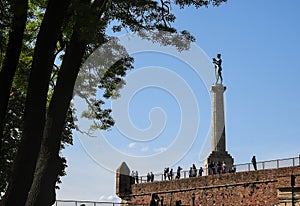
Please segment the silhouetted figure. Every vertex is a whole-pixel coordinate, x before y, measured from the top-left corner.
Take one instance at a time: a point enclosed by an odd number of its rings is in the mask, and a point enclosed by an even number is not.
[[[130,179],[131,180],[131,184],[135,184],[135,173],[136,172],[132,171]]]
[[[180,173],[182,169],[180,166],[178,166],[177,171],[176,179],[180,179],[180,175],[181,177]]]
[[[210,162],[208,165],[209,174],[212,175],[212,174],[216,174],[215,163],[214,162]]]
[[[189,177],[192,177],[192,167],[190,167],[189,172]]]
[[[151,176],[149,172],[147,174],[147,182],[150,182],[151,178]]]
[[[217,173],[220,174],[221,174],[222,165],[221,165],[220,161],[218,161],[215,166],[217,169]]]
[[[192,166],[192,177],[196,177],[197,175],[197,169],[194,163]]]
[[[203,170],[202,166],[201,168],[200,166],[198,176],[202,176]]]
[[[151,179],[150,179],[152,183],[154,180],[154,175],[151,171],[150,177],[151,175]]]
[[[177,206],[181,206],[181,200],[177,200],[179,201],[176,201],[175,205]]]
[[[157,194],[155,195],[156,205],[158,206],[160,201],[160,199],[158,195]]]
[[[171,169],[168,175],[168,179],[171,180],[173,179],[173,169]]]
[[[227,166],[225,161],[223,161],[221,171],[222,174],[226,173],[226,172],[227,168],[226,170]]]
[[[222,75],[222,68],[221,64],[222,64],[221,54],[217,54],[217,57],[215,58],[213,58],[213,63],[215,66],[216,80],[216,84],[217,84],[219,80],[220,78],[220,81],[221,85],[223,80]]]
[[[136,183],[139,183],[138,171],[135,172],[135,177]]]
[[[157,206],[156,199],[155,197],[157,196],[154,194],[152,194],[150,202],[150,206]]]
[[[253,156],[251,161],[253,165],[255,171],[256,169],[257,171],[257,165],[256,158],[257,157]]]
[[[164,171],[164,179],[165,181],[167,177],[169,172],[169,168],[165,168]]]
[[[229,171],[231,173],[235,173],[236,172],[236,168],[233,164]]]

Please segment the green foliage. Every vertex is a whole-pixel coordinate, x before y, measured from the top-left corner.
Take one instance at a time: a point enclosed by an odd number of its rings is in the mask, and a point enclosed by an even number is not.
[[[117,38],[110,38],[107,42],[99,47],[87,58],[82,66],[79,74],[77,78],[75,89],[74,93],[85,100],[88,105],[88,109],[81,114],[78,115],[93,120],[94,124],[90,125],[90,130],[102,129],[106,130],[114,125],[114,121],[110,115],[112,109],[108,108],[104,108],[105,102],[106,99],[119,97],[119,91],[125,84],[124,78],[126,74],[126,71],[133,68],[132,64],[135,60],[128,55],[124,47],[119,44]],[[102,96],[96,95],[99,88],[103,94]]]
[[[88,133],[88,135],[90,131],[98,130],[96,129],[106,130],[113,126],[115,122],[114,121],[110,114],[112,110],[110,109],[103,109],[103,104],[104,106],[105,102],[101,100],[91,99],[89,99],[89,102],[93,102],[88,105],[88,109],[82,113],[82,117],[85,117],[93,120],[93,124],[90,127]]]
[[[127,56],[122,58],[121,58],[112,65],[109,69],[105,71],[101,79],[100,78],[100,83],[99,88],[105,90],[103,97],[108,98],[112,97],[115,98],[119,97],[119,93],[118,92],[122,87],[125,83],[123,79],[122,78],[126,75],[126,71],[133,68],[132,64],[134,60],[132,57]]]
[[[12,14],[11,13],[11,6],[9,1],[5,0],[0,0],[0,65],[2,69],[2,64],[4,56],[6,46],[7,42],[7,37],[9,29]]]
[[[7,109],[3,134],[4,139],[1,151],[0,162],[0,198],[4,193],[8,184],[8,180],[10,176],[12,166],[22,134],[23,126],[23,119],[27,88],[35,41],[44,13],[44,8],[46,4],[46,1],[31,1],[30,5],[28,18],[25,32],[23,40],[23,45],[22,52],[20,56],[17,70],[15,74],[13,84],[10,95],[9,104]],[[10,24],[9,13],[4,12],[5,15],[1,16],[3,11],[10,11],[8,1],[1,1],[1,12],[0,27],[4,29],[0,32],[1,44],[1,49],[7,46],[2,44],[2,38],[4,39],[3,43],[6,44],[6,40],[8,35],[8,31]],[[65,127],[62,134],[62,139],[61,148],[63,149],[68,144],[72,144],[72,131],[75,127],[74,119],[72,114],[74,109],[70,107],[66,120]],[[64,157],[60,157],[61,161],[61,167],[60,176],[65,175],[65,169],[67,166],[66,161]],[[2,49],[1,51],[1,67],[2,65]],[[60,177],[58,177],[58,182],[60,182]],[[6,8],[3,8],[3,4]]]
[[[65,122],[65,126],[62,134],[61,141],[61,150],[65,148],[68,145],[73,145],[73,139],[72,134],[73,136],[73,131],[76,127],[75,125],[76,117],[75,119],[73,115],[75,111],[75,110],[71,105],[68,111],[67,116]],[[57,178],[57,183],[61,183],[61,181],[60,177],[65,176],[66,174],[65,170],[67,167],[67,162],[66,158],[61,155],[59,156],[60,162],[60,166],[59,175]],[[57,184],[56,189],[59,189],[59,187]]]
[[[19,145],[22,133],[23,122],[24,108],[26,98],[25,94],[21,90],[13,88],[10,95],[10,99],[5,121],[4,134],[4,139],[0,159],[0,180],[0,194],[5,192],[10,174],[12,165],[16,154],[18,145]],[[75,128],[75,122],[76,120],[73,116],[74,110],[71,105],[66,118],[65,125],[62,135],[61,149],[64,149],[66,145],[73,145],[72,132]],[[64,157],[60,156],[61,163],[61,167],[60,176],[65,176],[65,169],[67,166],[66,161]],[[58,177],[58,183],[60,183],[60,177]]]
[[[9,103],[6,118],[3,135],[4,138],[1,152],[0,161],[0,180],[1,178],[0,185],[0,192],[4,192],[7,186],[11,168],[17,149],[21,137],[22,131],[23,117],[24,111],[25,95],[21,92],[16,89],[13,89],[10,95],[11,99]]]
[[[133,68],[132,64],[134,60],[132,57],[126,56],[121,58],[114,63],[107,69],[100,67],[100,70],[97,71],[100,72],[100,78],[90,76],[90,81],[91,79],[95,80],[99,79],[99,83],[94,83],[94,85],[103,90],[103,97],[107,99],[110,98],[115,98],[119,97],[119,91],[125,84],[123,78],[126,74],[126,71]],[[88,109],[81,114],[81,116],[93,120],[94,124],[91,125],[89,129],[93,131],[97,129],[106,130],[113,126],[115,122],[110,115],[112,110],[109,108],[103,109],[103,105],[105,104],[105,101],[96,98],[95,88],[92,88],[91,85],[88,85],[84,96],[82,92],[77,91],[78,94],[85,99],[88,104]],[[99,65],[95,68],[99,69]],[[108,58],[108,60],[112,58]],[[91,75],[91,73],[88,74]]]
[[[133,31],[143,38],[166,45],[173,45],[179,50],[189,49],[189,43],[196,40],[188,31],[178,31],[172,25],[176,18],[172,11],[172,6],[177,5],[182,9],[189,5],[198,8],[203,6],[208,7],[209,5],[218,6],[227,0],[177,0],[173,1],[167,0],[117,0],[103,1],[99,0],[89,1],[74,0],[71,4],[65,16],[55,54],[56,61],[53,66],[49,88],[48,98],[50,102],[64,56],[72,35],[76,32],[79,34],[79,39],[87,44],[83,61],[87,62],[82,66],[78,76],[75,94],[84,99],[89,104],[88,109],[81,115],[94,121],[91,130],[100,129],[107,130],[115,123],[112,117],[110,108],[104,108],[106,99],[119,97],[119,91],[125,84],[124,77],[129,69],[133,68],[134,59],[128,55],[125,49],[119,44],[115,38],[106,34],[109,28],[114,32],[124,31]],[[5,122],[4,141],[0,159],[0,193],[5,191],[11,168],[22,133],[23,118],[25,101],[30,70],[36,41],[42,20],[44,16],[48,1],[44,0],[29,0],[28,18],[23,40],[23,46],[17,71],[15,75]],[[5,52],[7,41],[7,37],[13,13],[11,9],[11,2],[6,0],[0,0],[0,66],[2,67],[3,56]],[[71,105],[66,116],[65,125],[62,135],[61,150],[68,144],[72,144],[72,132],[76,127],[75,109]],[[65,157],[60,157],[60,176],[65,175],[66,161]],[[104,94],[100,97],[96,95],[99,88]],[[79,29],[74,30],[75,25],[81,25]],[[101,2],[106,4],[99,6]],[[60,182],[59,176],[56,182]]]
[[[73,135],[72,131],[77,127],[75,125],[76,119],[73,114],[74,114],[75,110],[71,104],[68,110],[65,122],[65,126],[63,131],[61,141],[62,139],[61,145],[61,149],[64,149],[66,145],[71,145],[73,144],[73,140],[72,135]]]
[[[228,1],[226,0],[175,0],[175,4],[179,5],[181,9],[182,8],[183,9],[184,7],[193,5],[194,6],[197,8],[199,8],[203,6],[208,7],[210,4],[214,6],[218,6],[222,3]]]

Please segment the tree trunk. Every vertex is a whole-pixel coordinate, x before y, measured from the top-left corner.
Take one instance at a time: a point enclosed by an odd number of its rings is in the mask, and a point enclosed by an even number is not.
[[[58,78],[50,104],[48,109],[46,123],[40,152],[34,177],[34,180],[27,199],[26,206],[38,206],[42,205],[45,206],[49,205],[50,206],[54,204],[55,200],[55,187],[60,170],[59,153],[61,141],[61,137],[68,109],[72,98],[73,90],[85,50],[86,44],[78,40],[77,34],[73,34],[72,39],[68,47],[59,73]]]
[[[60,172],[59,161],[59,153],[61,141],[61,137],[68,109],[72,98],[73,90],[77,76],[85,50],[85,45],[86,44],[72,38],[70,45],[67,49],[54,91],[50,104],[47,116],[46,124],[42,143],[34,179],[26,204],[26,206],[51,205],[55,202],[55,186],[57,181],[58,173]]]
[[[48,89],[51,71],[54,61],[54,53],[61,27],[64,15],[71,0],[49,0],[47,8],[40,28],[35,47],[28,88],[25,106],[24,121],[24,127],[21,142],[14,163],[11,180],[4,198],[4,205],[10,206],[13,205],[20,206],[25,204],[32,182],[43,133],[45,121],[45,117],[47,98]]]
[[[66,51],[61,68],[59,72],[57,81],[51,101],[49,106],[43,138],[43,139],[35,173],[34,180],[27,199],[26,206],[50,206],[54,204],[56,199],[55,196],[55,187],[60,169],[59,154],[61,142],[61,137],[68,109],[73,95],[73,91],[76,80],[83,58],[88,40],[82,39],[84,35],[80,33],[84,30],[84,25],[77,23],[75,26],[70,43]],[[94,9],[102,8],[106,1],[99,0],[94,2],[98,3]],[[89,4],[89,1],[83,0],[83,4]]]
[[[13,80],[16,70],[18,64],[19,58],[21,52],[22,44],[27,17],[28,4],[28,0],[14,0],[12,3],[13,19],[12,17],[11,29],[9,33],[9,37],[5,56],[2,68],[0,72],[0,156],[2,156],[1,147],[2,149],[3,133],[4,125],[6,113],[7,108],[9,99],[10,92]]]

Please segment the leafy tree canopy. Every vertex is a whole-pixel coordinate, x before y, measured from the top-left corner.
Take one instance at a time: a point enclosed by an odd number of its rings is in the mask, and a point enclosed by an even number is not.
[[[66,160],[60,156],[60,149],[65,147],[65,143],[72,143],[72,131],[75,127],[74,109],[71,102],[75,80],[78,88],[74,93],[88,101],[89,109],[82,114],[88,118],[96,119],[92,129],[109,129],[115,122],[110,116],[111,108],[103,108],[106,98],[118,98],[118,91],[125,83],[123,79],[127,70],[133,68],[133,59],[111,34],[123,31],[132,31],[144,38],[166,45],[174,45],[180,50],[189,48],[189,43],[196,40],[188,31],[178,31],[171,25],[177,18],[172,12],[172,7],[176,5],[182,10],[187,6],[203,7],[218,6],[227,0],[78,0],[11,0],[0,0],[0,120],[0,176],[1,180],[0,191],[6,193],[1,203],[5,205],[46,205],[52,205],[55,199],[55,187],[66,166]],[[86,65],[82,64],[88,58],[93,58],[92,54],[99,54]],[[96,92],[100,88],[103,92],[103,97],[96,97]],[[92,81],[91,75],[98,77],[99,81]]]

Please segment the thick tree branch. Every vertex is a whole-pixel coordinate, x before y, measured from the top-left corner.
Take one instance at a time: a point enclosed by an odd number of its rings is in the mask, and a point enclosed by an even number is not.
[[[12,3],[12,11],[14,12],[13,16],[11,29],[9,33],[9,38],[5,56],[4,61],[2,68],[0,72],[0,156],[2,156],[1,152],[3,135],[3,129],[7,107],[8,106],[9,96],[13,80],[18,64],[21,51],[24,32],[25,27],[27,18],[28,2],[27,0],[13,0]]]

